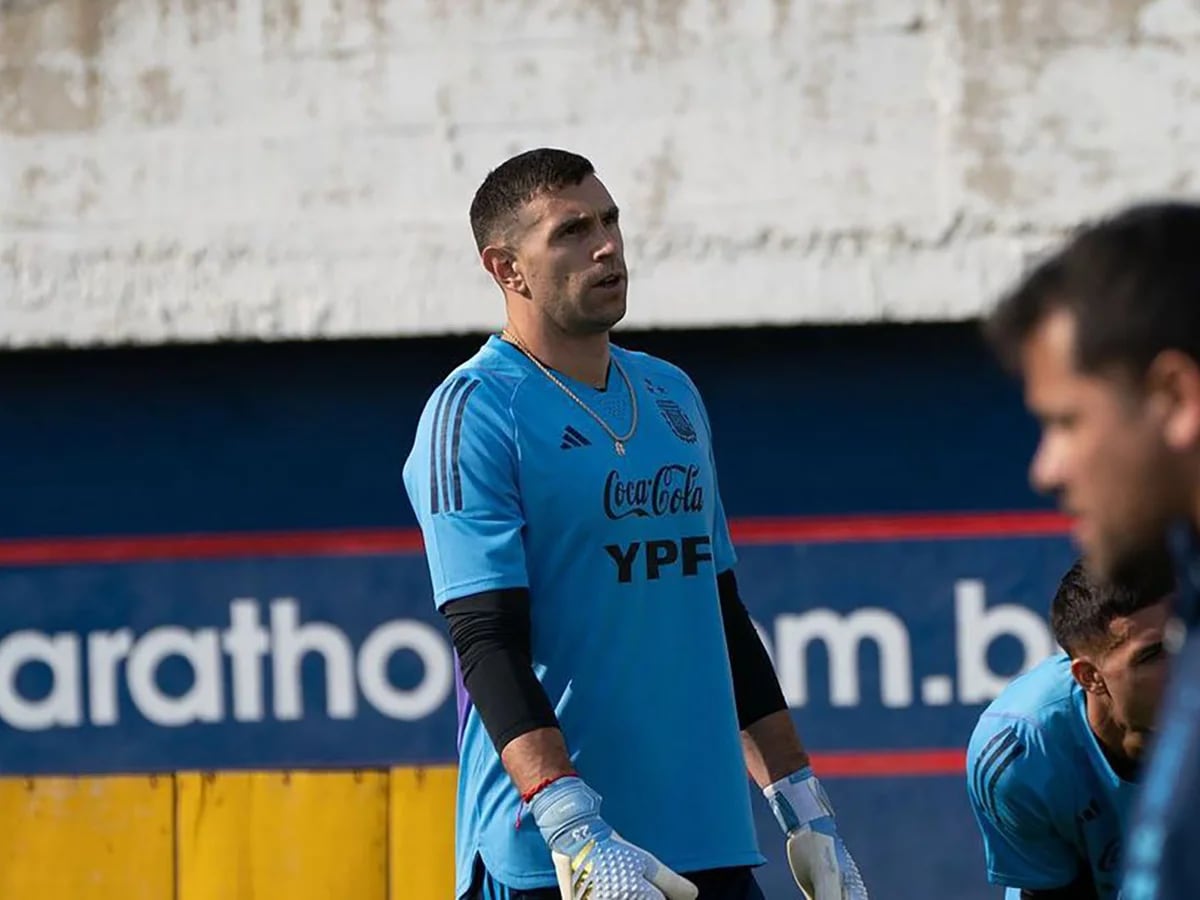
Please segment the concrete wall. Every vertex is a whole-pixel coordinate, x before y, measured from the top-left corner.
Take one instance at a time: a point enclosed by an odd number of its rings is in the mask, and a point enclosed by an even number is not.
[[[0,0],[0,346],[432,333],[489,328],[499,321],[499,298],[475,263],[465,214],[471,195],[488,168],[512,152],[537,144],[567,145],[592,157],[623,208],[634,280],[630,324],[661,326],[964,318],[977,313],[1030,252],[1084,216],[1143,195],[1191,191],[1200,136],[1200,8],[1186,0],[742,0],[453,0]]]

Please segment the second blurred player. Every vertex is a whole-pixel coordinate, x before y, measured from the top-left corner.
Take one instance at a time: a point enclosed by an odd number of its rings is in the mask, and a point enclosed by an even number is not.
[[[1097,583],[1079,561],[1064,575],[1051,606],[1051,622],[1056,640],[1064,650],[1013,681],[983,713],[973,733],[968,750],[968,794],[982,834],[989,881],[1007,887],[1009,900],[1114,900],[1119,896],[1120,862],[1142,759],[1152,734],[1167,669],[1163,635],[1170,613],[1170,579],[1129,588]]]

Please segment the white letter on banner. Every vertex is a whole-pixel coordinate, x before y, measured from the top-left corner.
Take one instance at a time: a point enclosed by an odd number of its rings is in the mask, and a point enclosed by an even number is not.
[[[450,651],[434,628],[418,621],[393,621],[385,624],[374,630],[363,644],[358,661],[358,676],[363,693],[369,702],[382,713],[396,719],[416,720],[435,712],[452,690],[453,663]],[[387,671],[389,659],[399,650],[409,650],[420,657],[424,671],[421,683],[409,690],[398,690],[389,681]]]
[[[129,653],[133,644],[133,631],[127,628],[112,632],[95,632],[88,635],[89,710],[90,721],[97,726],[115,725],[119,717],[119,707],[117,666]]]
[[[43,730],[57,726],[77,726],[81,723],[79,645],[78,636],[66,632],[52,637],[38,631],[26,630],[13,633],[0,641],[0,719],[15,728],[32,731]],[[16,685],[17,674],[25,664],[41,661],[50,667],[53,681],[50,692],[42,699],[30,700],[20,695]]]
[[[274,712],[280,720],[295,720],[303,717],[303,693],[301,679],[301,661],[308,652],[317,652],[325,659],[327,714],[332,718],[348,719],[355,715],[357,704],[357,689],[354,678],[353,648],[346,634],[340,629],[328,623],[311,623],[300,626],[298,601],[288,598],[271,602],[271,626],[273,649]]]
[[[986,609],[985,588],[982,580],[964,579],[955,583],[956,644],[960,701],[969,704],[985,702],[995,698],[1011,680],[1051,654],[1054,649],[1054,642],[1048,626],[1041,617],[1026,607],[1014,604],[998,604],[990,609]],[[1022,663],[1017,673],[1008,677],[996,674],[988,664],[987,654],[992,642],[1003,635],[1013,636],[1022,644]]]
[[[269,634],[260,622],[258,603],[252,599],[238,599],[231,602],[230,613],[231,626],[223,634],[223,649],[231,658],[233,711],[234,719],[240,721],[261,721],[264,715],[261,659],[270,652]]]
[[[863,608],[844,616],[827,609],[820,609],[800,614],[780,615],[776,621],[776,656],[780,680],[789,706],[803,706],[808,702],[807,677],[807,647],[814,639],[825,643],[829,657],[831,705],[837,707],[855,706],[860,702],[858,655],[860,645],[865,639],[874,641],[879,649],[882,703],[893,709],[912,705],[911,647],[905,625],[895,614],[879,608]]]
[[[145,717],[156,724],[167,726],[179,726],[197,722],[219,722],[223,715],[222,669],[217,630],[203,628],[193,633],[181,627],[160,627],[149,631],[134,644],[128,659],[128,683],[134,703]],[[190,665],[194,678],[193,684],[182,696],[172,697],[161,691],[156,680],[156,672],[163,660],[174,655],[182,656]]]

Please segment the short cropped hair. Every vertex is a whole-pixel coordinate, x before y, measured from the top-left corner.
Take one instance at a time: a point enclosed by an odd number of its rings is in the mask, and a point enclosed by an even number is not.
[[[541,193],[579,184],[594,171],[593,164],[583,156],[562,149],[540,148],[523,152],[507,160],[489,173],[475,194],[470,209],[470,222],[477,249],[481,251],[511,226],[522,206]]]
[[[1108,628],[1114,619],[1131,615],[1168,597],[1174,587],[1168,566],[1147,567],[1135,581],[1120,584],[1101,582],[1092,575],[1080,558],[1066,573],[1061,580],[1051,605],[1050,623],[1056,641],[1072,657],[1086,649],[1106,649],[1112,639]]]
[[[1115,369],[1139,379],[1157,355],[1168,349],[1180,350],[1200,362],[1200,205],[1178,201],[1133,205],[1106,219],[1082,228],[1061,247],[1029,272],[998,303],[984,323],[986,338],[1003,363],[1015,371],[1023,344],[1049,315],[1061,309],[1073,315],[1076,332],[1075,363],[1079,371],[1092,374]]]

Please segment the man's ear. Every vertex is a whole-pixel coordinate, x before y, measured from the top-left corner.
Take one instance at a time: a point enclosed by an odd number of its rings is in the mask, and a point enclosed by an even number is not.
[[[1108,695],[1107,687],[1099,670],[1091,660],[1085,657],[1072,658],[1070,667],[1071,673],[1078,684],[1087,692],[1099,696]]]
[[[1166,350],[1158,354],[1147,369],[1143,382],[1146,394],[1163,412],[1163,436],[1170,449],[1179,452],[1186,452],[1200,447],[1200,366],[1188,355],[1176,350]]]
[[[527,288],[524,276],[513,252],[504,246],[489,245],[482,250],[481,257],[482,265],[500,287],[506,291],[521,294],[527,294]]]

